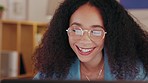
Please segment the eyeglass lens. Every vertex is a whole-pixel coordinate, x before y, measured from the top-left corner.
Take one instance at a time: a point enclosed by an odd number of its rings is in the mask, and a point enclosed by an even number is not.
[[[70,27],[69,27],[68,31],[68,35],[74,39],[77,40],[81,39],[85,32],[86,31],[87,31],[89,38],[94,41],[98,41],[102,39],[104,37],[105,33],[106,32],[102,29],[104,28],[98,28],[100,27],[94,28],[93,28],[90,30],[83,30],[83,29],[79,27],[72,26]]]

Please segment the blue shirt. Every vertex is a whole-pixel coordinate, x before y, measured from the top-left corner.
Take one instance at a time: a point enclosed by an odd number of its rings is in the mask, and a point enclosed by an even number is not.
[[[80,76],[81,78],[80,73],[80,62],[78,58],[75,62],[76,63],[73,63],[70,69],[66,79],[64,80],[80,80]],[[112,80],[116,80],[114,75],[110,73],[112,72],[111,71],[108,63],[108,58],[105,52],[104,54],[104,70],[105,68],[104,73],[104,80],[111,81]],[[146,73],[144,69],[143,64],[139,62],[138,64],[137,64],[140,70],[139,74],[137,75],[135,79],[132,80],[148,80],[148,76],[145,77],[145,73]],[[43,73],[40,72],[39,71],[33,79],[40,79],[41,76],[42,78],[41,74]]]

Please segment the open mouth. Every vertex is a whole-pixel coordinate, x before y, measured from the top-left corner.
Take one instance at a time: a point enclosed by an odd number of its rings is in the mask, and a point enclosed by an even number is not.
[[[86,56],[90,54],[91,52],[92,54],[92,52],[95,48],[96,47],[90,48],[84,48],[76,46],[78,50],[78,52],[82,55]]]

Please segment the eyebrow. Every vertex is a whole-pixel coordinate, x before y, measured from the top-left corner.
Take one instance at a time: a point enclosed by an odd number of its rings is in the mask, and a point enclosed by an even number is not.
[[[69,26],[75,25],[82,26],[82,24],[75,22],[74,22]]]
[[[98,27],[101,28],[105,28],[103,26],[99,25],[93,25],[90,27],[94,28]],[[73,22],[70,26],[74,25],[81,26],[82,26],[82,24],[75,22]]]
[[[91,27],[97,28],[95,27],[104,28],[103,26],[99,25],[92,25]]]

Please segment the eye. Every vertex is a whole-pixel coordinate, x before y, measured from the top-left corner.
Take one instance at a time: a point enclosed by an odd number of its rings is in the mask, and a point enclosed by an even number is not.
[[[82,35],[82,29],[80,27],[74,26],[72,27],[71,28],[72,32],[76,34],[74,35]]]
[[[102,31],[91,31],[91,34],[94,36],[101,36],[102,35]]]
[[[72,31],[77,35],[82,35],[82,31],[79,29],[73,29]]]

